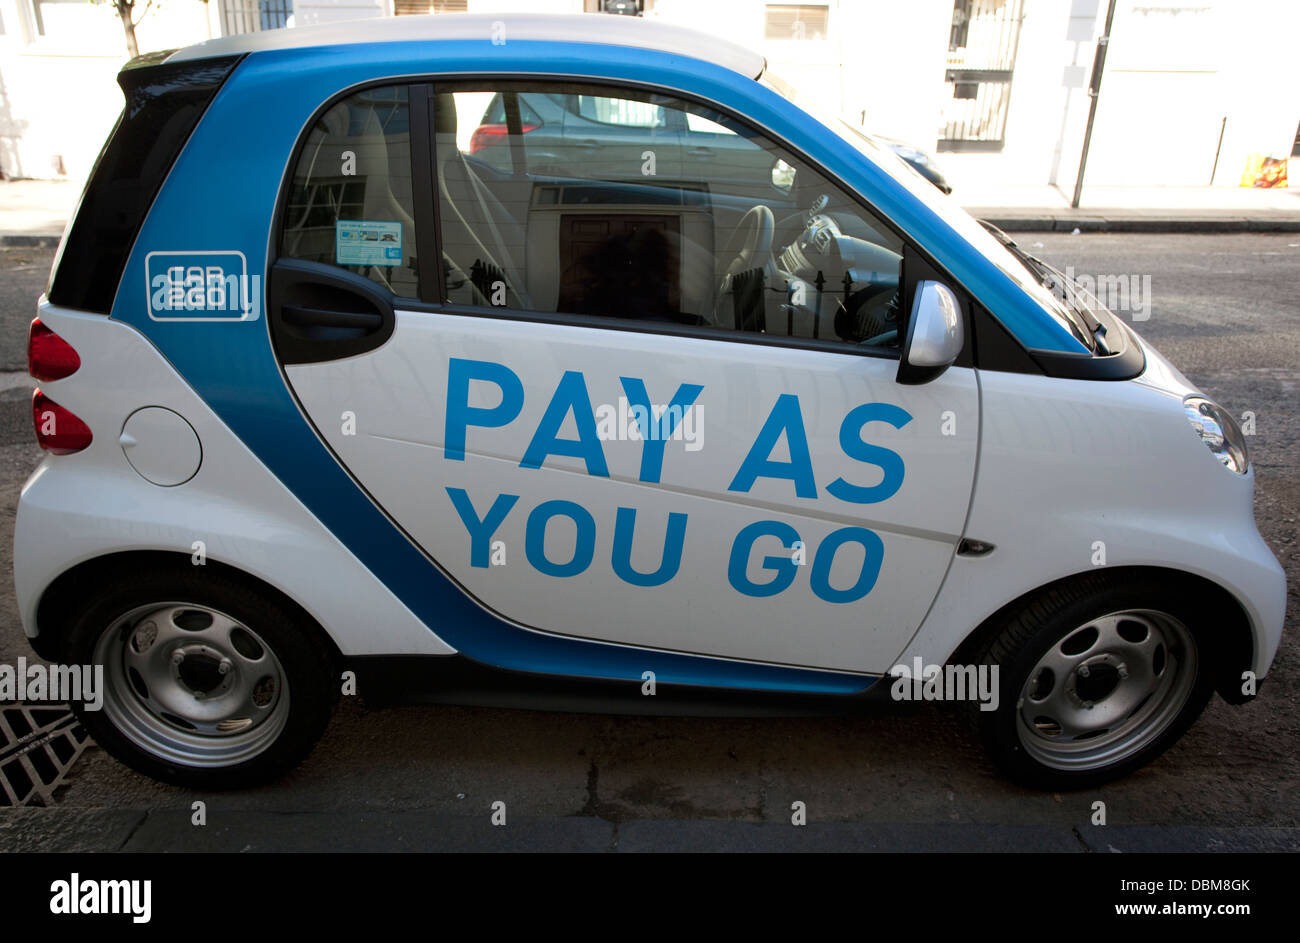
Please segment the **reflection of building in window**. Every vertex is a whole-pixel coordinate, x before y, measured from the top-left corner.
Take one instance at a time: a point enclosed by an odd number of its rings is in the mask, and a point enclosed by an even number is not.
[[[293,257],[328,262],[334,261],[335,227],[337,220],[364,219],[365,179],[356,177],[338,177],[334,178],[315,178],[296,184],[291,191],[286,213],[286,254]]]
[[[663,106],[649,102],[581,95],[577,97],[579,114],[583,117],[604,123],[643,128],[662,127],[665,123]]]
[[[558,308],[576,313],[629,318],[679,320],[679,268],[680,222],[676,216],[623,213],[563,215],[560,220],[560,256],[561,278]]]
[[[794,4],[767,4],[765,14],[765,40],[824,40],[828,38],[829,5]]]

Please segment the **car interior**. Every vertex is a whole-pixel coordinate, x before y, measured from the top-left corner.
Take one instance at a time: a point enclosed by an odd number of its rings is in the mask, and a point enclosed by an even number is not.
[[[372,278],[401,298],[417,296],[417,275],[413,263],[415,225],[411,182],[410,137],[406,87],[396,86],[365,91],[327,110],[310,133],[300,157],[287,204],[280,253],[288,257],[337,264],[335,223],[341,220],[398,221],[402,227],[404,263],[396,266],[351,266],[353,270]]]
[[[497,82],[435,88],[434,149],[447,304],[692,325],[703,330],[745,331],[844,343],[896,353],[900,335],[901,240],[823,175],[738,121],[693,103],[605,87]],[[337,265],[335,223],[340,220],[398,221],[403,235],[403,264],[348,266],[404,298],[417,296],[409,132],[404,87],[360,92],[326,112],[310,134],[299,160],[286,215],[282,254]],[[645,115],[648,108],[660,108],[653,125],[615,124],[621,114]],[[349,174],[339,169],[344,152],[356,158]],[[483,91],[495,92],[487,111],[480,110]]]

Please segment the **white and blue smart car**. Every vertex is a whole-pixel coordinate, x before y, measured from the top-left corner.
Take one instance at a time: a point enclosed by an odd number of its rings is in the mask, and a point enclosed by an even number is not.
[[[495,692],[505,701],[621,710],[744,709],[753,697],[835,708],[890,695],[967,699],[993,759],[1014,779],[1050,788],[1092,785],[1144,765],[1185,732],[1215,691],[1233,703],[1249,699],[1279,648],[1285,579],[1252,520],[1253,475],[1239,427],[1112,313],[1051,282],[1039,265],[972,220],[894,157],[836,120],[811,117],[753,53],[711,37],[627,18],[434,16],[256,33],[133,61],[119,76],[127,103],[68,229],[29,341],[37,436],[49,455],[23,488],[16,526],[15,576],[24,625],[36,652],[54,661],[104,666],[104,709],[78,711],[97,741],[123,761],[162,780],[211,788],[249,785],[290,769],[310,751],[345,683],[389,691],[401,681],[443,701]]]

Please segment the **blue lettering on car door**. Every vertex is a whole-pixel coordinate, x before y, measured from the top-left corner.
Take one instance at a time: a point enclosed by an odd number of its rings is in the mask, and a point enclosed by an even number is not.
[[[499,428],[511,424],[522,412],[526,392],[518,375],[505,364],[452,357],[449,367],[444,432],[444,458],[464,462],[470,428]],[[570,369],[562,375],[520,461],[520,469],[540,470],[551,455],[580,459],[589,476],[610,477],[584,373]],[[779,395],[727,490],[747,494],[761,477],[791,481],[798,499],[818,499],[814,465],[797,395]],[[598,522],[590,510],[571,500],[544,500],[529,511],[525,529],[525,559],[537,571],[560,579],[585,573],[594,560]],[[785,521],[761,520],[743,527],[732,543],[727,566],[728,583],[735,591],[750,597],[770,597],[788,590],[800,573],[793,553],[804,545],[797,530]],[[837,605],[861,600],[874,589],[883,561],[884,543],[873,530],[851,525],[828,533],[813,553],[808,585],[818,598]],[[838,441],[846,457],[881,469],[882,481],[872,486],[855,485],[838,476],[824,488],[830,496],[848,503],[866,504],[885,501],[900,490],[905,476],[905,464],[898,452],[867,442],[862,435],[867,424],[880,421],[902,430],[913,417],[895,404],[876,402],[857,405],[844,417]],[[705,386],[682,382],[668,407],[657,418],[642,378],[619,377],[634,413],[643,446],[639,480],[654,484],[660,480],[665,446],[684,410],[692,408]],[[618,507],[610,563],[617,577],[632,586],[660,586],[674,579],[680,567],[689,524],[688,514],[669,510],[659,566],[652,572],[637,571],[631,563],[638,509]],[[448,487],[446,492],[468,535],[470,566],[488,567],[492,537],[519,501],[519,494],[501,494],[480,514],[464,489]],[[851,586],[837,588],[830,583],[837,552],[847,544],[862,547],[863,563]],[[567,518],[577,536],[568,560],[547,557],[545,536],[552,519]],[[764,555],[761,566],[773,576],[763,583],[748,577],[749,562],[761,539],[769,546],[774,537],[785,552]],[[501,400],[494,406],[470,406],[473,382],[495,385]],[[775,461],[770,457],[784,436],[791,460]],[[578,438],[562,438],[558,433],[572,415]]]

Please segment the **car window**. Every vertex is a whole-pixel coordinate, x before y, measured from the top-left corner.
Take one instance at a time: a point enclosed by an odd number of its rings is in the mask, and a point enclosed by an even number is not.
[[[411,180],[411,157],[408,97],[405,85],[369,89],[346,98],[325,112],[309,133],[295,167],[280,242],[281,256],[335,265],[363,275],[404,297],[416,297],[415,230]]]
[[[938,190],[883,145],[864,133],[859,127],[822,109],[817,101],[770,71],[763,73],[761,82],[823,125],[892,177],[894,181],[922,202],[974,248],[1009,277],[1032,299],[1089,348],[1093,346],[1092,341],[1082,333],[1067,305],[1050,290],[1006,247],[952,198]]]
[[[844,343],[860,349],[897,353],[902,239],[820,172],[740,120],[696,103],[633,89],[503,81],[436,86],[435,108],[439,218],[448,303],[677,325],[683,333],[739,332]]]

